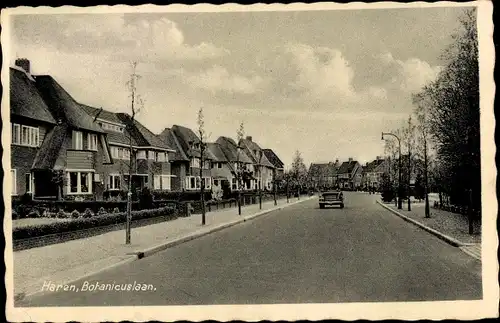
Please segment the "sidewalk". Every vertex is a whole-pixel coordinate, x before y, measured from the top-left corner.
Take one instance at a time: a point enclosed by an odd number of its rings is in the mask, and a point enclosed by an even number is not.
[[[479,260],[481,259],[481,225],[478,221],[474,221],[474,235],[468,234],[468,220],[467,216],[437,209],[430,207],[430,218],[425,218],[425,204],[417,203],[411,205],[411,211],[407,211],[407,204],[404,204],[402,210],[398,210],[393,203],[387,204],[380,202],[379,203],[386,207],[399,216],[407,217],[415,224],[445,240],[458,247],[471,256]],[[428,228],[432,230],[427,230]]]
[[[311,198],[304,196],[299,199],[291,198],[288,204],[285,199],[278,200],[276,207],[273,201],[262,202],[262,211],[257,204],[242,207],[242,215],[239,217],[237,208],[231,208],[216,210],[206,213],[206,224],[202,227],[200,214],[179,218],[174,220],[132,229],[130,246],[125,244],[125,230],[115,231],[100,235],[47,246],[19,251],[13,253],[14,267],[14,295],[19,298],[40,292],[44,283],[64,284],[86,277],[103,270],[117,266],[124,263],[136,260],[172,246],[236,224],[275,210],[308,200]]]

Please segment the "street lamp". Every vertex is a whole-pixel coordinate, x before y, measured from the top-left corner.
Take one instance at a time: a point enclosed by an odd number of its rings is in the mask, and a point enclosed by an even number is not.
[[[400,139],[397,135],[390,133],[386,133],[382,132],[382,136],[381,139],[384,140],[384,135],[391,136],[395,137],[398,141],[399,160],[398,163],[399,172],[398,187],[398,209],[402,209],[401,187],[402,178],[401,173],[401,143]]]

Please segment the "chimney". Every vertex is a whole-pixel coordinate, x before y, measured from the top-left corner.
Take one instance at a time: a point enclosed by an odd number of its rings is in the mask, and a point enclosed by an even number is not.
[[[348,159],[349,162],[352,162],[353,160],[352,156],[351,158],[350,156]]]
[[[252,141],[252,136],[248,136],[245,138],[249,141]]]
[[[16,59],[15,64],[16,66],[20,67],[26,72],[29,74],[31,73],[30,70],[30,62],[28,59],[24,58],[18,58],[20,59]]]
[[[376,156],[376,160],[380,160],[381,157],[380,156]]]

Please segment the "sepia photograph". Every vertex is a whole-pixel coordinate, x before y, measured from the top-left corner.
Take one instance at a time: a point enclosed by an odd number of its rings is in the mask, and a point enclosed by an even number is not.
[[[125,6],[113,7],[21,7],[2,10],[2,131],[5,217],[7,317],[10,321],[216,320],[421,319],[478,319],[498,316],[497,208],[493,102],[495,93],[492,3],[478,2],[305,4]]]

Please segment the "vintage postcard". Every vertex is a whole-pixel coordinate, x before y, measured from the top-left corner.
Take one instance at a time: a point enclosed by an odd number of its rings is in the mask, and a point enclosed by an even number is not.
[[[486,0],[463,3],[348,3],[163,6],[21,7],[2,10],[2,131],[5,215],[4,219],[7,302],[6,314],[9,321],[114,321],[237,320],[472,319],[497,317],[499,298],[496,219],[497,210],[493,104],[495,95],[492,3]]]

